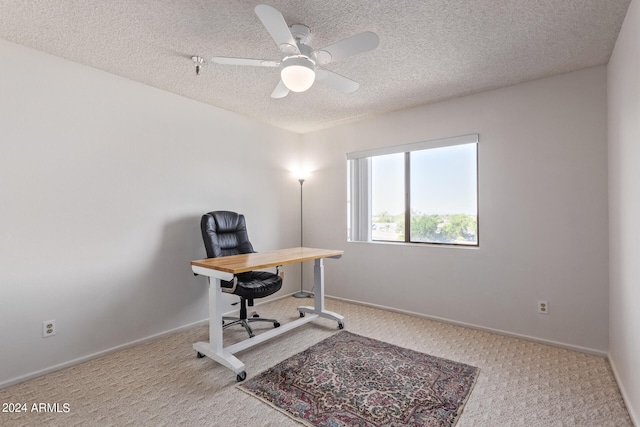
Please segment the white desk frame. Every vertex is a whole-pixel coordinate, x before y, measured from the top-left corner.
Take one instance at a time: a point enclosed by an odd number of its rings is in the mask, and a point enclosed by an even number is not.
[[[223,344],[223,314],[221,280],[231,281],[235,274],[210,268],[192,265],[192,270],[196,274],[210,277],[209,294],[209,342],[197,342],[192,346],[197,352],[212,359],[235,372],[239,382],[246,377],[245,364],[233,355],[238,352],[259,344],[312,321],[319,317],[322,317],[337,321],[340,329],[344,329],[344,317],[336,313],[324,309],[324,271],[323,258],[330,258],[339,259],[342,255],[324,257],[314,259],[314,307],[308,306],[301,306],[297,308],[301,318],[268,331],[261,333],[225,348]]]

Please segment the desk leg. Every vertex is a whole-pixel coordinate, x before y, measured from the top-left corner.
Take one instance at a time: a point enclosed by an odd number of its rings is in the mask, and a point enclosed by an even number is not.
[[[325,310],[324,305],[325,290],[324,289],[324,269],[323,258],[315,259],[314,272],[314,307],[303,306],[297,308],[301,315],[308,313],[313,313],[326,318],[337,321],[340,329],[344,329],[344,317],[334,312]]]
[[[192,346],[200,355],[206,356],[231,369],[240,376],[245,371],[245,365],[231,353],[225,350],[223,346],[223,311],[221,293],[221,284],[220,279],[216,278],[213,279],[209,278],[209,342],[197,342]]]
[[[215,277],[214,280],[209,280],[210,284],[209,289],[209,310],[210,318],[209,331],[210,345],[216,353],[222,353],[223,345],[223,330],[222,307],[222,298],[218,298],[221,296],[221,280]]]

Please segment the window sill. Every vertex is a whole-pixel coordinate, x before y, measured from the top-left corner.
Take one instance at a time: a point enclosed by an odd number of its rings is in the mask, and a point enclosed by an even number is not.
[[[450,249],[477,250],[481,249],[479,245],[458,245],[454,244],[432,243],[401,242],[389,241],[357,241],[347,240],[347,244],[363,244],[367,245],[371,244],[376,245],[404,246],[416,247],[443,248]]]

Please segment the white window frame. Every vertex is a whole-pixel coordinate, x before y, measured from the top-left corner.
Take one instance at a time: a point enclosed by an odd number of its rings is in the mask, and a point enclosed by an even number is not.
[[[347,154],[348,180],[348,241],[357,242],[372,242],[372,235],[371,212],[372,208],[371,169],[371,158],[377,156],[411,152],[435,148],[467,144],[479,143],[479,134],[468,134],[464,135],[393,146],[385,147],[354,152]],[[449,245],[467,247],[479,247],[479,231],[478,229],[476,243],[472,245],[444,244]],[[443,243],[426,243],[399,241],[400,244],[436,244],[443,245]]]

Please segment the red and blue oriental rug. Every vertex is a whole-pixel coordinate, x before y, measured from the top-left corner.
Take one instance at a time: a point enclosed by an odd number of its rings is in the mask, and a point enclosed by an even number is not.
[[[312,426],[356,426],[360,427],[403,426],[453,426],[457,421],[475,383],[479,372],[478,368],[429,355],[344,331],[342,331],[295,355],[239,385],[241,389],[268,403],[301,423]]]

